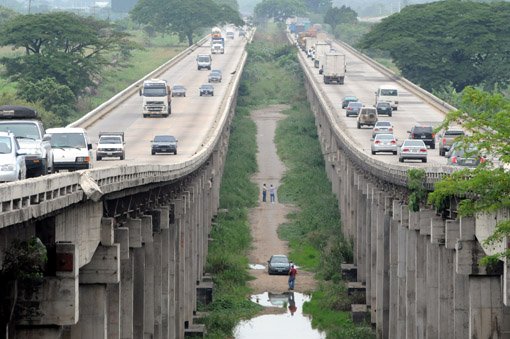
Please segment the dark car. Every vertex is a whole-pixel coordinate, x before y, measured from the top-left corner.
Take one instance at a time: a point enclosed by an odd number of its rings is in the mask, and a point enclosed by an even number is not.
[[[273,255],[268,262],[268,273],[269,275],[274,274],[282,274],[286,275],[289,273],[290,267],[290,263],[286,255]]]
[[[204,84],[200,86],[199,90],[200,92],[200,96],[208,95],[213,96],[214,96],[214,88],[212,85],[208,84]]]
[[[172,97],[177,97],[175,96],[184,97],[186,96],[186,88],[182,85],[177,85],[177,84],[172,87]]]
[[[155,139],[151,141],[151,154],[154,155],[157,153],[173,153],[175,156],[177,153],[177,140],[174,136],[170,135],[157,135],[153,138]]]
[[[212,70],[209,75],[208,78],[208,82],[218,82],[218,83],[222,81],[222,74],[220,70]]]
[[[348,117],[352,115],[356,116],[358,115],[360,110],[363,106],[364,105],[360,102],[349,102],[346,108],[346,116]]]
[[[390,103],[388,102],[379,102],[375,105],[378,115],[384,114],[382,115],[387,115],[390,117],[392,116],[392,112],[393,110]]]
[[[408,139],[417,139],[421,140],[432,149],[435,149],[435,134],[432,127],[430,126],[418,126],[418,125],[413,127],[410,131],[408,131],[409,135]]]
[[[485,158],[480,155],[478,150],[473,144],[467,145],[463,145],[460,143],[454,143],[451,148],[447,153],[446,151],[447,163],[450,165],[468,167],[476,167],[481,163],[485,163]]]
[[[356,102],[360,100],[355,96],[345,96],[342,100],[342,108],[346,108],[350,102]]]

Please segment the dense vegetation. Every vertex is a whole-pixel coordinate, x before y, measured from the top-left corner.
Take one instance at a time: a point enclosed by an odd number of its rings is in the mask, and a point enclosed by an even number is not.
[[[255,6],[254,11],[255,16],[260,22],[270,18],[276,21],[285,21],[286,18],[294,16],[303,16],[311,13],[315,13],[323,15],[325,13],[332,7],[332,0],[263,0]]]
[[[373,27],[372,31],[365,35],[359,46],[364,49],[377,49],[388,51],[403,75],[427,90],[437,89],[450,84],[458,91],[469,85],[479,85],[491,90],[498,86],[507,86],[510,82],[510,2],[481,3],[453,0],[405,7],[400,13],[392,15]]]

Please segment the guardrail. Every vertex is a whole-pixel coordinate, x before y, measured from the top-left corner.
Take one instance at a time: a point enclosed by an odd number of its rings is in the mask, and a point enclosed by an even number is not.
[[[61,173],[4,184],[0,185],[0,228],[42,216],[83,200],[87,198],[81,186],[84,180],[94,180],[103,194],[148,184],[170,181],[183,177],[197,170],[210,158],[215,146],[219,141],[229,119],[233,102],[247,57],[245,50],[238,62],[235,75],[228,91],[219,108],[220,113],[201,149],[189,159],[183,162],[167,165],[156,165],[152,164],[140,165],[123,165],[66,173]],[[118,103],[120,94],[113,101]],[[162,71],[162,67],[155,71]],[[121,95],[125,95],[127,88]]]
[[[118,104],[126,98],[132,95],[137,91],[139,86],[142,85],[145,80],[158,77],[187,56],[203,45],[208,40],[208,36],[206,36],[193,45],[187,48],[153,71],[129,86],[105,102],[76,121],[66,126],[69,127],[78,127],[87,128],[89,127],[102,117],[107,114],[113,109],[118,106]]]

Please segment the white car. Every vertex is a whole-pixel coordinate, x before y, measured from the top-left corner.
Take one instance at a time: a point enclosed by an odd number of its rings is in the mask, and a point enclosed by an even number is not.
[[[26,178],[26,172],[25,155],[24,151],[21,151],[17,140],[13,133],[5,132],[0,132],[0,182],[10,182],[20,180]]]
[[[373,138],[378,134],[393,134],[393,125],[388,121],[377,121],[372,130],[372,138]]]
[[[53,128],[46,131],[50,136],[50,141],[53,153],[53,163],[54,171],[64,170],[73,171],[73,170],[88,169],[92,167],[92,145],[85,130],[82,128]]]
[[[427,147],[422,140],[412,139],[406,139],[398,149],[399,162],[403,162],[407,159],[416,160],[420,160],[425,163],[427,162]]]
[[[374,155],[379,152],[392,152],[395,156],[397,153],[397,143],[398,139],[396,139],[394,135],[390,133],[385,134],[377,134],[370,140],[372,141],[371,146],[371,153]]]

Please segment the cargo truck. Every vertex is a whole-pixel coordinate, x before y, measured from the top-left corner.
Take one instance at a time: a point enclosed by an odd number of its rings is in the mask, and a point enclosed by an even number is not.
[[[345,55],[337,53],[330,52],[325,54],[323,68],[323,79],[325,84],[337,83],[338,84],[344,84],[345,72],[346,68]]]
[[[142,107],[143,117],[155,116],[168,117],[171,113],[171,90],[166,80],[153,79],[143,81],[143,88],[139,90],[139,94],[143,99]]]
[[[305,51],[307,52],[307,56],[310,58],[317,42],[317,38],[313,37],[307,37],[305,40]]]
[[[224,46],[224,38],[212,38],[211,43],[211,54],[224,54],[225,51]]]
[[[315,50],[315,54],[314,67],[316,68],[320,68],[324,62],[324,57],[326,53],[330,51],[331,47],[328,43],[321,41],[320,41],[316,43]]]

